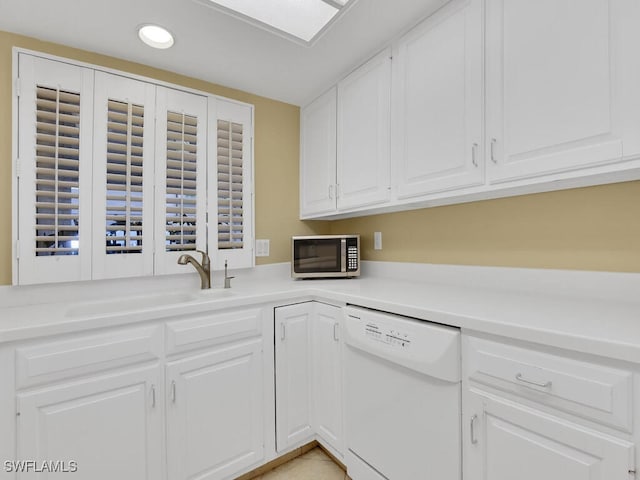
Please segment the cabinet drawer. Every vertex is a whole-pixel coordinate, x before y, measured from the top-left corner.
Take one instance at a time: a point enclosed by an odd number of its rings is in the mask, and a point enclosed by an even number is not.
[[[253,308],[227,312],[219,312],[193,316],[179,320],[167,322],[167,354],[173,354],[224,342],[260,335],[262,330],[261,325],[261,308]]]
[[[102,371],[136,363],[155,360],[162,356],[162,330],[159,325],[139,328],[124,329],[93,335],[85,335],[57,341],[16,348],[16,377],[17,389]]]
[[[465,367],[468,378],[477,382],[495,387],[582,417],[629,432],[632,432],[632,397],[633,393],[631,372],[568,358],[561,356],[513,346],[479,338],[467,337]]]

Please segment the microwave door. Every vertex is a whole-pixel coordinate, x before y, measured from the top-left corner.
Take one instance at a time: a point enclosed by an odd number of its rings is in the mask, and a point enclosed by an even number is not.
[[[315,239],[296,242],[294,248],[294,269],[296,273],[336,273],[341,272],[341,263],[342,251],[341,241],[334,239]]]

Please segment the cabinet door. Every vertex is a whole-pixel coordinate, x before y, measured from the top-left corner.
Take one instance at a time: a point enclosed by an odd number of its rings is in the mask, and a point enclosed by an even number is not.
[[[300,175],[300,213],[301,217],[311,216],[335,211],[336,207],[335,189],[336,179],[336,88],[334,87],[301,110],[301,152]]]
[[[398,43],[393,54],[394,98],[392,141],[397,162],[397,197],[404,198],[479,184],[483,183],[482,138],[482,109],[483,87],[482,54],[482,0],[455,0],[403,37]]]
[[[343,453],[343,447],[342,362],[342,343],[340,339],[340,326],[341,308],[320,303],[316,303],[312,327],[312,343],[313,359],[311,368],[313,417],[314,431],[338,453]]]
[[[339,210],[385,202],[390,196],[390,158],[389,145],[391,78],[391,51],[388,48],[352,73],[338,84],[337,121],[337,205]]]
[[[638,44],[637,29],[631,26],[634,18],[636,26],[640,20],[638,2],[623,0],[544,0],[532,2],[525,0],[487,0],[487,154],[490,158],[488,174],[491,181],[496,182],[575,170],[584,167],[620,161],[625,157],[638,152],[640,141],[637,85],[640,71],[635,50],[629,46]]]
[[[507,400],[483,394],[472,389],[468,394],[463,418],[466,422],[466,439],[464,443],[464,478],[470,480],[534,480],[559,478],[560,473],[563,480],[629,480],[634,466],[634,444],[615,438]]]
[[[276,441],[277,451],[281,452],[293,446],[302,444],[313,436],[310,417],[311,381],[309,373],[311,357],[310,348],[311,322],[313,314],[313,303],[309,302],[301,304],[276,308],[275,319],[276,405]]]
[[[156,480],[163,478],[162,457],[162,422],[160,385],[161,367],[156,366],[78,382],[18,395],[18,459],[48,461],[76,462],[79,477],[94,480]],[[37,478],[50,478],[45,472]]]
[[[167,364],[167,418],[168,478],[172,480],[190,479],[213,480],[227,478],[236,473],[259,462],[264,456],[263,382],[262,375],[263,370],[262,339],[257,339]]]

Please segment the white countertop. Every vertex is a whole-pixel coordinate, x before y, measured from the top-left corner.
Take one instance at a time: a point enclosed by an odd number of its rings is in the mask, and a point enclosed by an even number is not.
[[[256,304],[284,304],[313,299],[341,304],[354,304],[472,330],[636,363],[640,364],[640,274],[629,274],[478,267],[469,267],[363,262],[363,276],[357,279],[295,281],[289,278],[288,264],[272,265],[235,273],[236,277],[231,291],[215,287],[212,292],[200,293],[197,287],[197,275],[134,281],[86,282],[82,285],[26,287],[0,287],[0,343],[12,342],[44,336],[122,325]],[[175,289],[177,279],[183,288]]]

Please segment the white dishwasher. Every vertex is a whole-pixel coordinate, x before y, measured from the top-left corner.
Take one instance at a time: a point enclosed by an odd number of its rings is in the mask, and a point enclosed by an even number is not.
[[[345,351],[345,436],[347,448],[345,460],[349,476],[354,480],[459,480],[461,476],[461,434],[460,333],[458,329],[357,307],[344,308]]]

